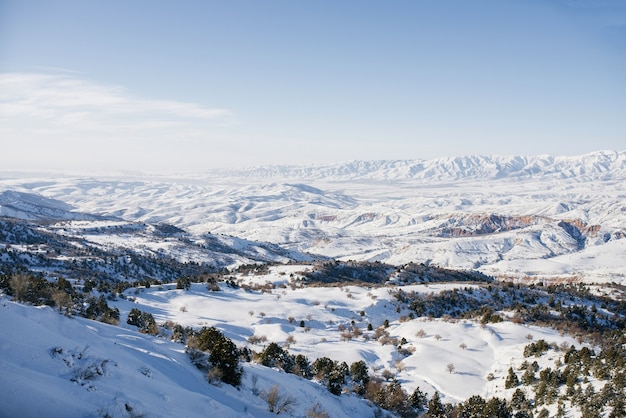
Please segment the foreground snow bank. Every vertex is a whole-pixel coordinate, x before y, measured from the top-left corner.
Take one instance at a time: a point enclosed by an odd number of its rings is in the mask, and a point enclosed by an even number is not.
[[[47,307],[33,307],[16,304],[3,297],[0,301],[0,387],[0,416],[7,417],[128,417],[135,416],[158,417],[193,417],[197,416],[250,417],[276,416],[268,411],[267,403],[258,395],[276,384],[284,395],[293,397],[296,401],[290,413],[302,417],[315,404],[322,405],[324,410],[332,417],[373,416],[375,411],[367,402],[352,396],[334,397],[324,388],[305,380],[257,365],[244,365],[243,385],[238,390],[228,385],[214,386],[208,384],[203,374],[189,362],[182,345],[117,327],[81,318],[68,318]]]

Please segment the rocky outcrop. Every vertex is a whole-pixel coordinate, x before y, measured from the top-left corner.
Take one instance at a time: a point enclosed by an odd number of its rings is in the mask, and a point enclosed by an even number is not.
[[[497,233],[520,229],[539,224],[550,222],[551,219],[541,216],[529,215],[531,216],[515,216],[490,214],[488,215],[470,215],[454,216],[450,217],[441,229],[439,237],[467,237]]]

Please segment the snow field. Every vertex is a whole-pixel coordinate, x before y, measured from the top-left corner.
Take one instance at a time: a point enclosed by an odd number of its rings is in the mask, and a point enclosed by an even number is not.
[[[323,356],[349,364],[364,359],[372,374],[382,375],[386,371],[396,377],[409,393],[417,386],[430,395],[438,390],[445,402],[458,402],[473,395],[490,396],[505,396],[504,381],[509,367],[518,367],[523,360],[523,349],[532,340],[544,339],[549,342],[579,345],[571,338],[559,335],[556,331],[506,322],[484,325],[472,321],[419,318],[410,321],[406,310],[396,311],[397,302],[393,296],[394,287],[308,287],[304,288],[278,287],[267,292],[233,289],[221,283],[221,291],[209,292],[204,284],[192,284],[190,291],[176,290],[172,284],[160,290],[154,286],[149,289],[128,290],[127,294],[135,298],[134,302],[119,300],[113,303],[120,309],[122,319],[134,307],[152,313],[159,324],[169,320],[187,327],[216,326],[238,345],[260,352],[272,341],[282,345],[293,354],[304,354],[312,361]],[[285,284],[285,278],[298,271],[298,266],[286,266],[281,275],[281,267],[275,267],[266,275],[236,277],[244,283],[248,282]],[[428,293],[469,285],[462,283],[403,286],[402,291]],[[382,344],[374,338],[376,328],[382,326],[386,318],[390,325],[385,330],[398,342],[404,338],[407,342],[399,349],[394,343]],[[361,335],[344,338],[353,326],[359,328]],[[247,342],[251,336],[263,339],[257,343]],[[369,323],[373,325],[374,331],[366,331]],[[451,374],[448,368],[449,363],[455,367]],[[493,380],[486,379],[492,373]],[[304,328],[299,325],[304,320]]]

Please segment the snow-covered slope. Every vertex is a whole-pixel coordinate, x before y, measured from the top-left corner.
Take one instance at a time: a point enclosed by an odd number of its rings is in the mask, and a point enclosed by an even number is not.
[[[575,157],[529,156],[478,156],[428,160],[350,162],[333,165],[304,167],[278,166],[236,170],[217,170],[195,175],[91,178],[75,177],[5,179],[0,182],[0,189],[25,191],[72,205],[75,211],[151,223],[166,222],[198,235],[206,233],[224,234],[254,241],[272,242],[288,249],[344,259],[375,260],[398,264],[414,261],[454,268],[477,269],[492,275],[521,278],[544,277],[623,282],[626,278],[625,267],[605,261],[626,258],[626,248],[621,241],[626,235],[626,152],[604,151]]]
[[[77,317],[68,318],[51,308],[19,305],[0,295],[0,386],[0,417],[73,417],[94,416],[129,417],[194,417],[198,416],[247,417],[272,416],[260,394],[277,384],[282,394],[297,400],[287,416],[304,416],[317,404],[332,417],[378,417],[372,404],[353,394],[331,395],[324,385],[252,363],[244,363],[243,381],[239,390],[225,384],[211,386],[203,374],[190,363],[183,345],[169,341],[167,336],[157,337],[139,333],[125,321],[132,308],[151,313],[159,325],[171,321],[186,327],[215,326],[239,346],[262,351],[269,342],[287,345],[290,353],[306,355],[311,361],[323,356],[349,364],[363,359],[371,376],[392,375],[409,393],[418,387],[430,397],[437,391],[445,402],[457,403],[473,396],[510,398],[513,389],[506,389],[504,383],[509,366],[517,369],[525,360],[524,349],[530,340],[544,340],[556,347],[580,346],[575,339],[556,330],[506,321],[481,325],[477,320],[420,317],[409,321],[407,306],[397,300],[395,290],[433,296],[442,291],[468,287],[465,282],[369,288],[357,286],[329,287],[300,287],[297,283],[300,272],[309,266],[287,265],[273,267],[264,274],[239,274],[235,277],[242,287],[233,287],[221,282],[219,291],[209,290],[205,284],[193,283],[188,290],[177,289],[175,284],[131,289],[108,303],[120,310],[120,326],[113,326]],[[536,359],[543,368],[550,366],[562,354],[557,350]],[[262,291],[245,288],[268,283],[273,285]],[[383,328],[389,342],[377,336]],[[253,336],[264,343],[252,343]],[[367,330],[372,323],[377,330]],[[352,329],[347,339],[345,329]]]
[[[202,373],[191,364],[182,345],[134,331],[80,318],[67,318],[47,307],[38,308],[19,305],[2,298],[0,302],[0,365],[2,372],[0,376],[0,416],[5,417],[147,417],[194,417],[203,416],[236,417],[270,417],[276,414],[268,412],[267,403],[253,392],[267,390],[277,384],[282,392],[298,399],[292,408],[293,416],[303,416],[317,402],[331,417],[373,417],[375,409],[367,402],[354,396],[333,396],[324,388],[312,382],[267,368],[251,364],[244,365],[244,379],[240,390],[225,384],[218,386],[210,385]]]
[[[89,219],[93,220],[98,219],[98,217],[77,212],[73,206],[62,201],[44,197],[38,194],[13,190],[0,191],[0,216],[10,217],[28,220],[68,220]]]
[[[154,288],[127,291],[129,299],[115,301],[123,319],[135,306],[152,313],[158,323],[171,320],[184,326],[214,326],[220,329],[239,346],[247,346],[260,351],[270,342],[289,345],[289,351],[294,354],[303,354],[312,360],[324,356],[349,364],[361,360],[365,361],[372,375],[381,375],[384,370],[391,371],[410,394],[417,386],[430,396],[438,391],[446,402],[456,403],[472,396],[508,396],[502,381],[509,366],[523,362],[523,351],[529,335],[557,344],[578,345],[572,337],[560,335],[557,330],[507,322],[496,323],[485,326],[472,320],[462,321],[429,318],[425,317],[408,321],[408,310],[396,311],[399,305],[393,293],[400,288],[383,287],[371,288],[359,286],[290,288],[290,277],[307,266],[292,265],[272,267],[267,274],[235,276],[251,286],[273,283],[277,288],[269,291],[247,291],[244,287],[235,289],[222,285],[219,292],[207,291],[206,285],[193,284],[189,291],[175,289],[175,284],[165,285],[159,290]],[[404,292],[416,292],[428,295],[451,289],[467,287],[466,282],[402,286]],[[394,343],[382,344],[374,338],[375,331],[367,331],[368,322],[375,328],[383,325],[386,318],[390,321],[387,330],[392,338],[406,339],[404,355]],[[363,333],[347,339],[343,331],[350,328],[352,323]],[[446,366],[454,363],[456,374],[448,373]],[[261,338],[267,342],[251,344],[253,336]],[[405,321],[393,319],[404,315]],[[486,379],[491,372],[493,380]]]

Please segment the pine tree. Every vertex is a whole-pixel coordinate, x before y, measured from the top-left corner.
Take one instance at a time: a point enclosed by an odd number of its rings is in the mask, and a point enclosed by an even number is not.
[[[481,418],[485,416],[486,402],[482,397],[478,395],[474,395],[469,398],[464,402],[460,406],[461,416],[465,418]]]
[[[485,411],[484,411],[487,416],[497,418],[511,418],[511,412],[507,406],[505,401],[496,397],[492,397],[486,404]]]
[[[528,367],[523,374],[521,380],[522,384],[526,385],[530,385],[534,383],[536,379],[535,374],[532,367]]]
[[[508,389],[516,387],[519,385],[519,380],[512,367],[510,367],[508,371],[508,375],[505,382],[505,388]]]
[[[356,385],[355,391],[362,396],[365,392],[365,389],[370,379],[366,363],[362,360],[350,364],[350,373],[353,381]]]
[[[523,390],[518,387],[514,392],[511,398],[510,404],[513,409],[520,411],[524,411],[530,409],[530,403],[527,399],[525,394]]]
[[[197,349],[210,352],[209,360],[212,366],[219,371],[220,379],[226,383],[236,387],[240,384],[242,372],[239,362],[239,351],[234,343],[228,338],[223,335],[222,332],[213,327],[204,327],[198,332],[197,343]]]
[[[242,370],[239,361],[239,352],[235,344],[228,338],[222,335],[211,349],[209,359],[212,365],[221,371],[221,380],[226,383],[236,387],[240,384],[241,380]]]
[[[416,387],[412,394],[410,396],[408,401],[411,407],[418,411],[422,410],[426,407],[427,401],[426,395],[421,391],[419,387]]]
[[[446,416],[445,410],[440,398],[439,392],[435,392],[435,393],[428,403],[428,417],[437,418],[445,418]]]
[[[328,376],[328,380],[327,387],[330,392],[335,395],[340,395],[342,390],[343,385],[345,382],[345,377],[341,371],[337,369],[333,369]]]
[[[320,357],[314,361],[311,367],[312,373],[319,379],[327,379],[331,372],[335,367],[335,362],[327,357]]]
[[[306,379],[310,379],[312,377],[311,366],[309,361],[307,357],[301,354],[297,354],[294,359],[293,373]]]

